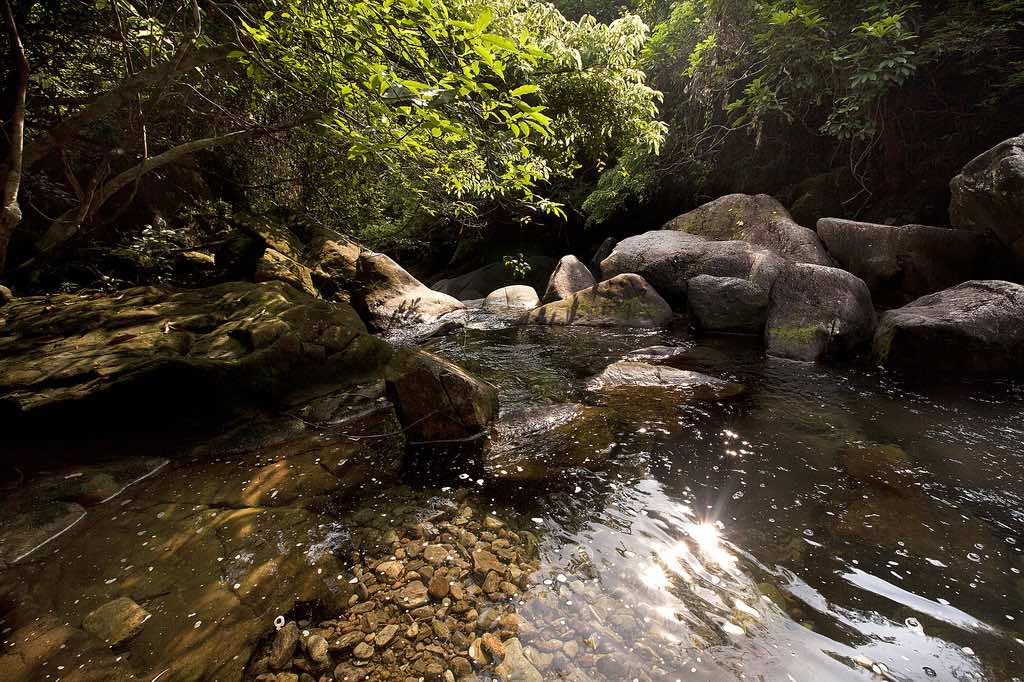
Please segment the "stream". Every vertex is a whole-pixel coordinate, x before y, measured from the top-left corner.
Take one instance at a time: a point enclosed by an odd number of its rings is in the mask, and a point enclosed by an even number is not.
[[[269,441],[248,423],[204,444],[204,450],[159,466],[126,490],[98,505],[9,571],[2,595],[0,679],[257,679],[252,667],[287,618],[329,634],[331,656],[358,641],[371,679],[429,678],[403,655],[435,652],[449,663],[458,659],[471,680],[465,644],[487,631],[498,604],[542,679],[587,680],[1021,680],[1024,659],[1024,383],[912,385],[868,365],[805,364],[766,357],[759,339],[739,336],[692,337],[684,327],[658,331],[520,326],[496,314],[469,310],[464,326],[420,344],[497,386],[502,404],[497,438],[480,463],[452,464],[451,449],[416,453],[401,471],[401,451],[388,453],[375,437],[310,429],[311,422],[285,415]],[[384,573],[431,576],[419,554],[454,576],[456,548],[475,544],[514,557],[507,582],[478,588],[469,579],[429,605],[417,636],[418,610],[404,612],[383,638],[380,619],[397,609]],[[703,394],[658,386],[599,391],[590,379],[624,357],[699,372],[743,387]],[[76,627],[93,609],[127,594],[148,614],[131,642],[104,650]],[[383,399],[347,393],[329,405],[371,415]],[[391,423],[369,420],[368,434],[396,433]],[[418,604],[429,601],[422,583],[405,582]],[[486,662],[473,667],[489,679],[499,677]],[[353,595],[356,582],[372,589]]]
[[[504,415],[526,407],[603,402],[585,389],[586,380],[614,361],[649,346],[675,347],[675,365],[742,383],[748,391],[737,399],[718,402],[679,401],[663,390],[642,391],[610,404],[617,427],[609,441],[593,443],[594,433],[578,433],[608,464],[601,472],[570,468],[539,484],[503,479],[479,480],[479,494],[503,511],[532,519],[541,533],[541,578],[555,588],[547,598],[525,599],[518,613],[544,630],[607,630],[605,640],[617,641],[625,671],[638,667],[657,679],[751,679],[784,680],[857,679],[1018,680],[1024,667],[1024,490],[1024,386],[1016,382],[992,386],[951,385],[922,392],[868,366],[819,366],[764,357],[757,339],[724,336],[693,339],[685,333],[507,326],[484,317],[464,330],[427,345],[498,386]],[[880,484],[843,467],[844,450],[867,444],[895,445],[905,456],[897,479]]]

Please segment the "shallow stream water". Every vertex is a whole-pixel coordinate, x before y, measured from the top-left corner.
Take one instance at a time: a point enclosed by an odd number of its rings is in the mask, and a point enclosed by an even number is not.
[[[604,675],[610,679],[641,669],[657,679],[746,679],[791,680],[856,679],[1019,680],[1024,666],[1024,386],[951,384],[923,390],[866,366],[822,366],[765,358],[757,339],[722,337],[695,339],[679,333],[505,326],[486,321],[427,345],[498,386],[505,416],[524,407],[579,403],[603,405],[614,413],[609,442],[594,442],[593,432],[578,435],[604,464],[601,471],[559,470],[551,482],[529,483],[500,477],[475,481],[481,495],[499,510],[532,520],[541,538],[540,585],[547,581],[551,593],[521,602],[519,615],[538,626],[540,637],[595,631],[617,646],[623,666]],[[660,390],[632,393],[624,399],[605,401],[586,391],[586,380],[633,351],[655,345],[680,347],[673,365],[742,383],[747,393],[729,401],[700,403]],[[846,450],[879,445],[901,454],[896,480],[880,480],[843,464]]]
[[[285,420],[297,433],[247,454],[246,438],[228,433],[192,460],[176,462],[88,512],[76,526],[18,564],[7,575],[17,589],[0,604],[0,679],[237,679],[256,641],[270,642],[278,604],[291,604],[309,575],[344,597],[371,557],[388,558],[407,529],[466,507],[503,520],[521,538],[536,539],[539,559],[506,604],[524,622],[518,636],[545,679],[590,680],[1024,680],[1024,385],[947,383],[923,388],[866,365],[813,365],[766,358],[758,339],[739,337],[692,338],[686,331],[521,327],[485,313],[471,313],[468,327],[422,344],[495,384],[502,400],[500,424],[519,425],[514,459],[487,467],[450,466],[450,452],[420,453],[419,462],[438,464],[386,477],[377,441],[363,441],[374,458],[342,471],[336,434],[318,433],[309,420]],[[592,391],[587,382],[613,362],[652,355],[671,355],[670,365],[744,385],[743,393],[723,400],[660,388],[611,392]],[[102,653],[76,626],[91,609],[126,594],[153,615],[130,644]],[[305,616],[305,622],[336,618],[344,605]],[[403,661],[374,661],[384,676]],[[307,511],[333,495],[329,514]],[[380,423],[370,433],[391,431]]]

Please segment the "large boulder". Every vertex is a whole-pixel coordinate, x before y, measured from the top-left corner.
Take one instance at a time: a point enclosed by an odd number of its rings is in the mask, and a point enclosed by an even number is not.
[[[761,333],[765,327],[770,299],[770,284],[740,278],[720,277],[702,275],[688,280],[688,301],[691,318],[698,327],[706,331],[741,333]]]
[[[974,280],[921,298],[901,308],[887,312],[882,317],[874,339],[874,352],[877,359],[887,367],[914,372],[994,374],[1018,373],[1024,371],[1024,286],[1000,280]]]
[[[826,357],[852,354],[869,342],[876,328],[876,316],[870,293],[865,283],[853,274],[837,268],[789,262],[773,286],[765,334],[768,355],[806,361],[813,361]]]
[[[323,296],[328,299],[347,303],[350,299],[349,289],[356,280],[358,262],[362,249],[357,243],[340,237],[322,235],[315,239],[309,248],[307,259],[312,272],[312,279]]]
[[[666,223],[662,229],[680,231],[718,241],[742,240],[770,250],[789,260],[820,265],[834,265],[814,231],[798,225],[783,206],[773,197],[766,195],[731,194],[701,206]]]
[[[409,441],[414,444],[443,441],[466,441],[483,437],[498,411],[498,398],[496,389],[491,385],[478,379],[450,361],[425,351],[404,351],[389,367],[387,373],[387,388]]]
[[[235,282],[202,289],[179,291],[153,287],[135,288],[108,295],[67,295],[19,298],[0,309],[0,421],[8,425],[53,420],[69,430],[73,421],[95,432],[110,428],[119,432],[146,423],[180,428],[182,415],[208,416],[253,400],[277,399],[305,381],[345,383],[372,375],[391,359],[392,349],[369,334],[353,308],[320,301],[279,281],[260,284]]]
[[[635,274],[620,274],[593,287],[573,294],[567,299],[548,304],[530,311],[523,319],[525,324],[612,327],[616,326],[656,328],[666,325],[673,317],[672,308],[643,278]]]
[[[524,281],[520,281],[515,272],[500,261],[492,263],[459,276],[440,280],[431,285],[434,290],[451,295],[461,301],[483,299],[491,292],[502,287],[518,284],[526,284],[538,289],[545,285],[547,276],[554,266],[554,260],[544,256],[530,256],[525,259],[530,268]]]
[[[956,227],[993,235],[1010,250],[1019,263],[1024,263],[1024,134],[1003,142],[972,160],[950,183],[952,195],[950,213],[952,224]]]
[[[596,284],[595,278],[588,268],[573,255],[566,255],[559,262],[550,278],[542,300],[545,304],[565,299],[577,292],[591,287]]]
[[[534,309],[540,302],[536,290],[529,286],[523,285],[513,285],[490,292],[483,302],[483,308],[496,311],[520,311]]]
[[[658,230],[628,238],[618,243],[612,252],[601,264],[601,271],[609,278],[624,273],[635,273],[643,277],[669,301],[680,305],[685,303],[690,280],[701,275],[748,280],[769,291],[785,260],[769,250],[757,247],[745,241],[713,241],[683,232],[667,230]]]
[[[598,247],[591,259],[589,267],[591,272],[595,277],[595,279],[606,279],[602,276],[601,267],[602,261],[610,255],[619,241],[612,237],[607,237]]]
[[[428,288],[386,255],[363,250],[359,257],[357,265],[357,283],[353,290],[353,303],[364,311],[368,324],[379,330],[386,330],[409,325],[433,322],[447,314],[465,307],[460,301],[446,294]]]
[[[255,282],[282,281],[312,296],[319,297],[320,293],[313,283],[312,272],[309,268],[294,259],[268,247],[257,263],[253,276]]]
[[[824,218],[817,223],[817,231],[830,253],[842,267],[864,280],[876,301],[882,305],[899,306],[926,294],[941,290],[968,280],[976,275],[982,253],[981,238],[972,232],[919,225],[890,226],[830,218]]]

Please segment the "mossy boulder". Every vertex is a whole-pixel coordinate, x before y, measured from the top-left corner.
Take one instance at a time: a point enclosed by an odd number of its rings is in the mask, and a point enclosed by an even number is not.
[[[877,321],[870,293],[864,282],[848,272],[834,268],[806,264],[788,263],[772,289],[765,339],[768,355],[805,361],[814,361],[827,357],[851,355],[866,347],[875,331]]]
[[[718,241],[742,240],[770,250],[786,259],[796,262],[830,266],[835,264],[829,256],[815,232],[796,223],[784,206],[771,196],[759,195],[731,194],[703,205],[666,223],[662,229],[680,231]]]
[[[524,324],[611,327],[638,327],[653,328],[667,325],[673,316],[671,306],[641,277],[634,274],[622,274],[588,289],[576,292],[566,299],[545,305],[531,311],[521,319]]]
[[[61,423],[69,446],[88,437],[116,433],[181,430],[186,423],[209,423],[253,404],[277,401],[310,383],[348,384],[379,375],[392,356],[392,347],[370,335],[352,307],[320,301],[280,281],[259,284],[239,282],[183,291],[153,287],[131,289],[107,295],[65,295],[21,298],[3,307],[0,317],[0,412],[9,436],[16,432],[30,438],[57,438],[59,434],[46,429],[38,433],[39,424]]]

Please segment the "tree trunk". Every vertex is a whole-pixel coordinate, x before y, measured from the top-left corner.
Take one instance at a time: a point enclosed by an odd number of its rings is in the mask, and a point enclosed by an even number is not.
[[[120,190],[149,172],[172,163],[197,151],[207,149],[239,140],[257,133],[261,129],[253,128],[229,133],[224,135],[192,141],[174,147],[156,156],[150,158],[110,179],[93,192],[87,192],[80,205],[67,211],[52,222],[46,231],[36,244],[40,255],[46,254],[75,235],[88,217],[96,214],[103,205]]]
[[[18,82],[15,105],[11,119],[9,136],[10,150],[4,166],[5,173],[2,190],[2,206],[0,206],[0,275],[4,271],[9,243],[15,227],[20,223],[22,214],[18,200],[23,166],[25,106],[29,74],[29,66],[11,9],[9,0],[4,0],[4,9],[12,51],[17,62]]]

